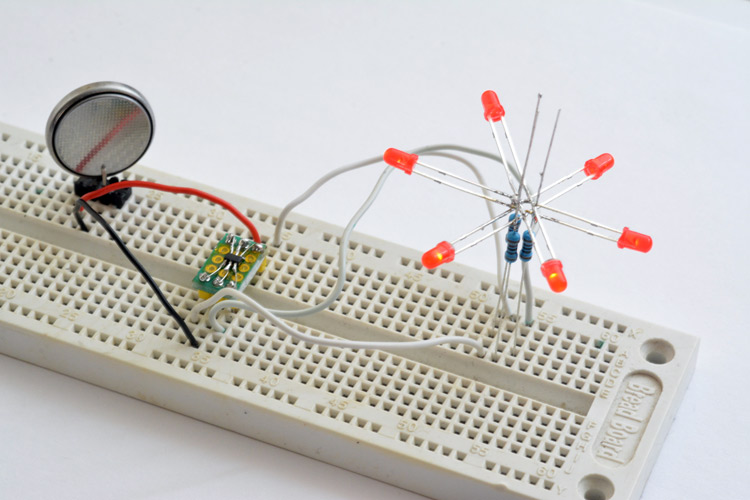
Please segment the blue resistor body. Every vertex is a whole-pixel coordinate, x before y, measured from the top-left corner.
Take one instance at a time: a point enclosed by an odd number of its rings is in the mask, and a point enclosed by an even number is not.
[[[508,227],[508,231],[506,237],[507,248],[505,254],[505,259],[510,265],[518,260],[518,245],[521,239],[519,234],[517,231],[521,222],[520,218],[516,221],[516,214],[512,213],[508,218],[511,223]]]
[[[524,262],[530,261],[533,255],[533,243],[532,236],[528,230],[523,233],[523,242],[520,254],[520,259]]]
[[[509,231],[506,236],[507,248],[505,254],[505,260],[509,263],[513,263],[517,261],[518,257],[518,245],[521,239],[520,234],[516,231]]]

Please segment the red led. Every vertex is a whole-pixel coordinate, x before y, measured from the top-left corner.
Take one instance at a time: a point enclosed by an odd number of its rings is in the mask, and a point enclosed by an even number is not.
[[[593,159],[586,161],[584,167],[584,171],[587,176],[594,176],[593,180],[599,179],[603,174],[614,166],[614,159],[612,155],[608,153],[605,153]]]
[[[449,242],[443,241],[438,244],[432,249],[424,253],[422,257],[422,265],[428,269],[433,269],[443,264],[453,261],[455,256],[455,249]]]
[[[547,280],[550,288],[553,292],[558,293],[563,292],[567,287],[567,280],[562,269],[562,264],[560,260],[555,259],[551,259],[544,262],[541,267],[542,274]]]
[[[418,160],[418,155],[414,154],[410,154],[394,148],[390,148],[385,151],[383,158],[386,163],[394,167],[402,170],[408,174],[411,175],[415,165]]]
[[[505,114],[505,111],[503,107],[500,103],[497,95],[494,91],[488,90],[482,94],[481,99],[484,110],[484,116],[487,121],[496,122],[502,120]]]
[[[651,250],[653,242],[651,237],[647,235],[633,231],[626,227],[623,230],[622,234],[618,240],[617,244],[619,248],[626,248],[645,253],[649,252]]]

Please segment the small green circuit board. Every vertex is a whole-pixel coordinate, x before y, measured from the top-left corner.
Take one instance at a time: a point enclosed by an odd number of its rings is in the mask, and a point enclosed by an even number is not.
[[[197,289],[201,298],[206,299],[224,288],[231,288],[241,291],[247,286],[256,274],[264,268],[268,250],[266,245],[262,243],[256,243],[252,240],[243,238],[230,233],[225,235],[213,250],[209,257],[193,279],[193,288]]]

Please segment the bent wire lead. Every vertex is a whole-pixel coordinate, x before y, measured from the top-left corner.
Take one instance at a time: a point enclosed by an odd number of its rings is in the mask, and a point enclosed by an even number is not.
[[[425,268],[432,269],[453,261],[456,256],[502,230],[511,227],[512,223],[497,226],[497,220],[512,212],[517,218],[514,224],[522,224],[525,228],[523,246],[528,250],[524,254],[521,279],[527,291],[526,308],[524,321],[528,325],[533,322],[533,309],[534,305],[528,273],[528,264],[535,252],[541,264],[540,271],[553,292],[559,293],[567,289],[568,281],[563,270],[563,263],[557,256],[543,221],[548,221],[605,240],[615,242],[619,248],[625,248],[645,253],[651,250],[652,242],[650,236],[630,230],[627,226],[620,231],[611,227],[551,206],[551,203],[591,180],[597,180],[614,166],[614,157],[607,152],[586,161],[584,165],[545,187],[544,181],[550,162],[551,152],[558,126],[561,110],[557,112],[541,172],[537,190],[532,193],[526,182],[530,168],[530,159],[540,111],[541,93],[538,97],[526,156],[522,165],[513,141],[505,109],[494,91],[488,90],[482,94],[481,99],[485,119],[488,123],[507,179],[510,195],[504,190],[468,180],[419,161],[419,156],[391,148],[384,153],[385,162],[410,174],[416,173],[451,188],[506,206],[508,210],[452,240],[445,239],[423,254],[422,263]],[[503,272],[498,274],[499,289],[496,315],[506,315],[508,311],[507,305],[510,264],[506,259]],[[570,218],[619,235],[612,237],[584,228],[539,211],[546,211]],[[481,189],[481,194],[416,170],[415,165]],[[541,195],[569,181],[583,171],[585,177],[540,202]],[[457,249],[456,245],[491,225],[493,229]],[[511,167],[500,132],[500,127],[515,166],[523,165],[520,173]],[[544,254],[539,246],[538,237],[544,242]],[[522,287],[518,297],[518,309],[522,298]],[[498,195],[502,200],[487,195],[488,192]],[[515,246],[517,242],[507,241],[508,246]]]

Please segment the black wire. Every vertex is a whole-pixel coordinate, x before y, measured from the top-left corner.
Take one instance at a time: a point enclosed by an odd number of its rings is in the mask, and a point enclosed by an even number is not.
[[[88,228],[84,222],[80,212],[81,208],[85,209],[107,232],[122,252],[135,267],[157,296],[159,300],[178,324],[185,334],[193,347],[198,348],[199,344],[189,329],[187,325],[168,301],[150,274],[138,260],[130,251],[114,230],[101,215],[97,212],[83,199],[78,199],[75,206],[74,213],[76,219],[80,227],[84,231],[88,231]]]

